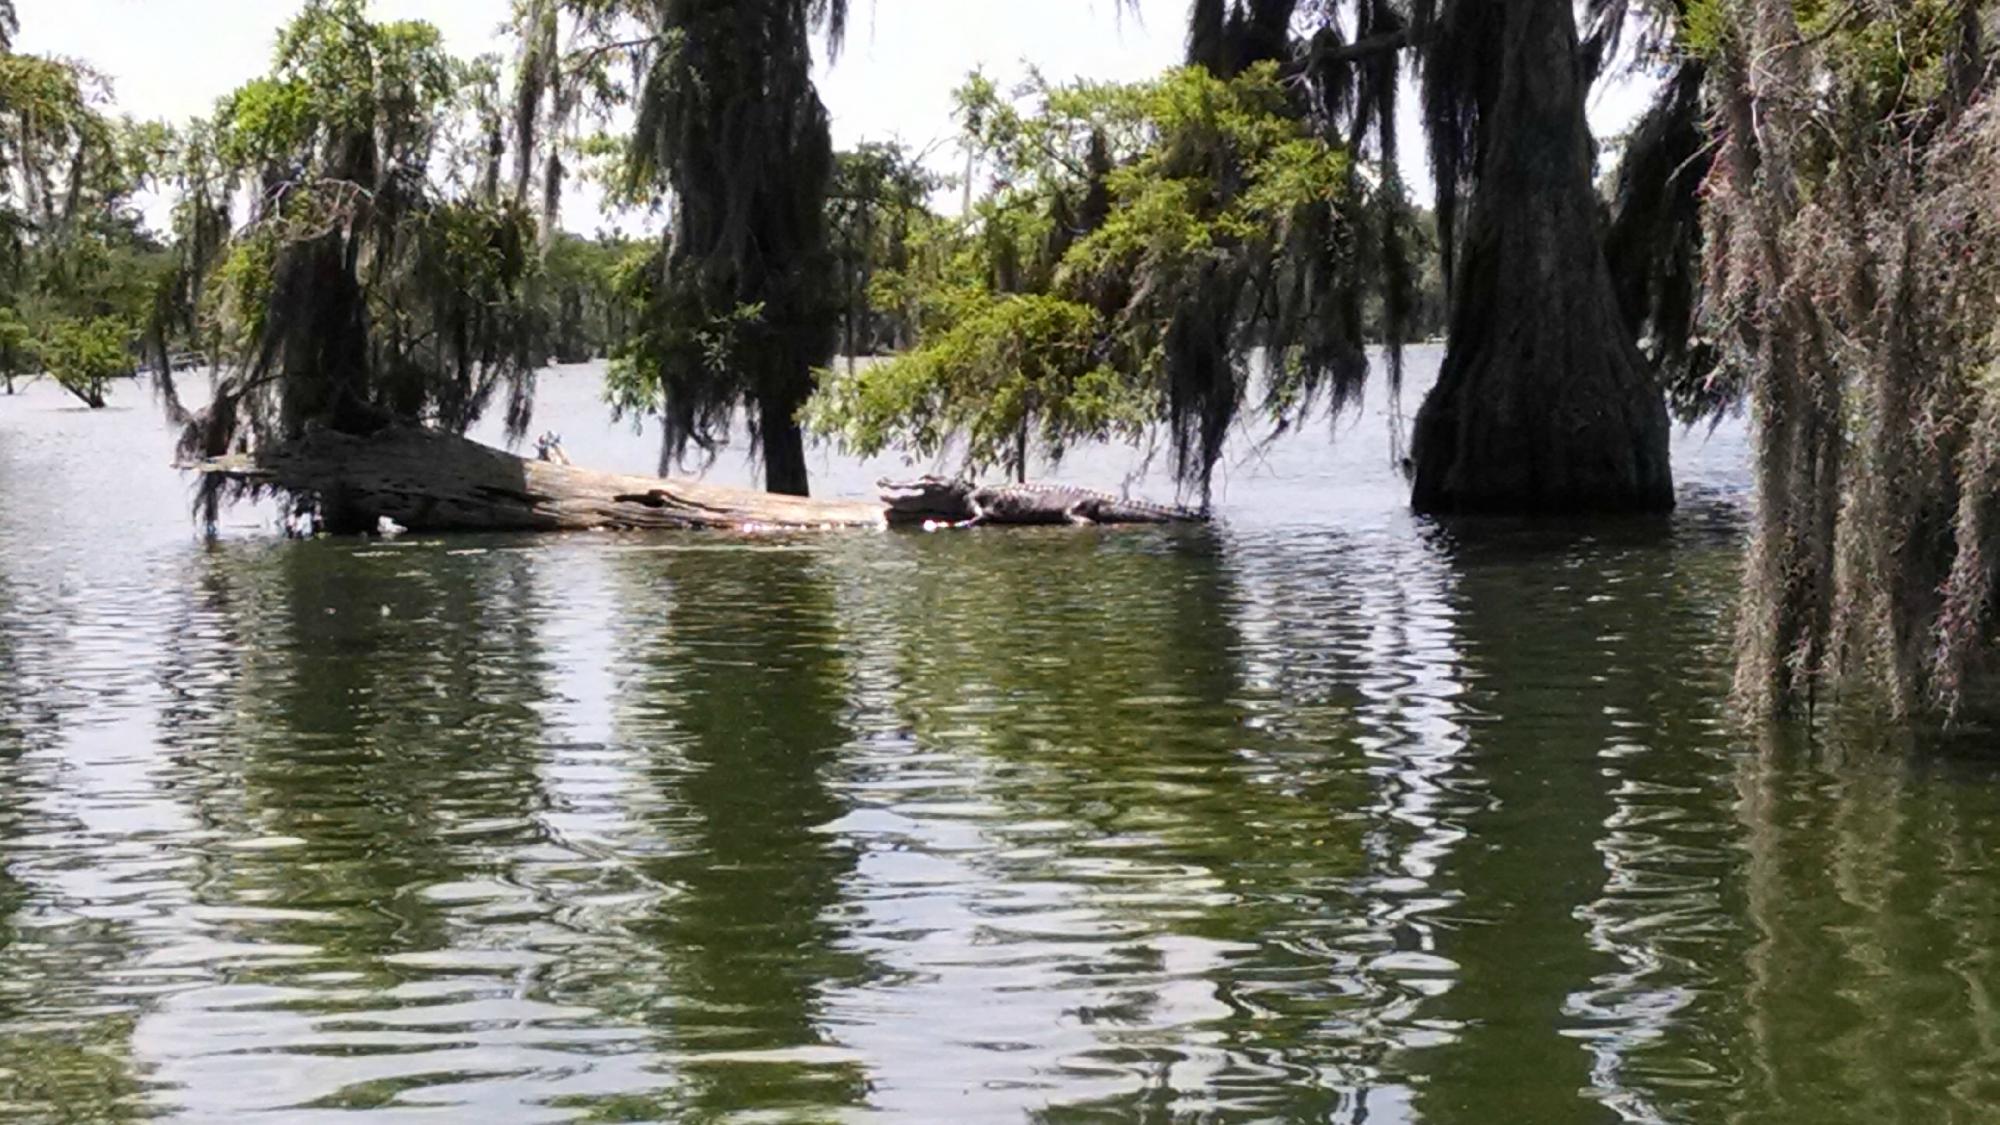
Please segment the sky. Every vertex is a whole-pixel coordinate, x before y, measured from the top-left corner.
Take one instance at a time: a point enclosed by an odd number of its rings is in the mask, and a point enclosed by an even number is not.
[[[1079,76],[1130,81],[1155,74],[1181,61],[1188,0],[1139,0],[1136,13],[1114,0],[852,0],[847,46],[830,65],[823,54],[816,78],[831,117],[836,146],[844,148],[864,140],[900,140],[919,150],[936,141],[939,165],[952,168],[950,93],[975,66],[1003,81],[1020,77],[1030,60],[1055,81]],[[17,0],[21,25],[17,50],[79,57],[113,78],[118,109],[137,117],[179,121],[208,113],[218,97],[267,70],[277,27],[301,7],[300,0]],[[453,52],[465,56],[512,50],[498,32],[510,0],[373,0],[378,18],[422,18],[438,26]],[[1601,91],[1592,104],[1592,121],[1601,136],[1623,131],[1644,105],[1644,83],[1620,83]],[[585,233],[605,225],[595,192],[571,191],[564,210],[565,226]],[[1407,154],[1424,152],[1406,93],[1400,147]],[[1427,170],[1416,160],[1404,175],[1422,198],[1431,192]]]

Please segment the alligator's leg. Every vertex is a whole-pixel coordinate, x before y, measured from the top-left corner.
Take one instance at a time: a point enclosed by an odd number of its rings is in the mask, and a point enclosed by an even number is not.
[[[968,502],[972,508],[973,514],[970,518],[951,525],[956,528],[973,528],[982,526],[989,521],[989,511],[976,499],[969,499]]]
[[[1086,500],[1074,503],[1065,510],[1065,516],[1069,523],[1076,526],[1094,526],[1097,522],[1088,512],[1091,502]]]

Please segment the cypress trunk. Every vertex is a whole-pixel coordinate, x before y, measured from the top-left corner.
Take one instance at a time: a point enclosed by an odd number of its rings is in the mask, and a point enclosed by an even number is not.
[[[1469,227],[1456,274],[1449,347],[1440,376],[1418,415],[1413,444],[1415,508],[1432,513],[1656,512],[1674,505],[1664,397],[1624,326],[1600,242],[1597,201],[1591,185],[1591,139],[1583,108],[1589,88],[1580,58],[1575,20],[1568,0],[1504,0],[1501,78],[1491,109],[1482,116],[1481,162]]]
[[[811,81],[810,30],[820,21],[835,38],[846,7],[837,0],[670,0],[659,7],[657,32],[664,47],[639,100],[633,155],[636,167],[669,190],[676,203],[662,282],[652,310],[667,343],[644,359],[654,370],[664,422],[663,461],[677,461],[691,443],[710,449],[725,438],[729,423],[744,409],[772,492],[803,496],[807,491],[806,457],[797,412],[814,389],[816,372],[838,347],[842,311],[825,211],[834,168],[827,114]]]
[[[790,395],[759,398],[760,438],[766,478],[766,491],[776,494],[804,497],[809,495],[809,477],[802,428],[795,419],[803,400]]]

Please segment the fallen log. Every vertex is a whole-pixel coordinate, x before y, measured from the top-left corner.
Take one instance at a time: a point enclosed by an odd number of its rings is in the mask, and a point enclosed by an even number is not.
[[[320,429],[276,448],[183,464],[181,468],[230,480],[248,487],[317,500],[326,530],[349,533],[372,530],[383,517],[411,531],[538,531],[561,530],[879,528],[885,525],[885,505],[873,500],[843,501],[786,496],[684,480],[596,472],[556,462],[525,459],[461,437],[418,427],[394,426],[364,437]]]

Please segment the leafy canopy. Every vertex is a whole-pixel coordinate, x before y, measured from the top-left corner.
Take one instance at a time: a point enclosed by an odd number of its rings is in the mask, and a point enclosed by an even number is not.
[[[619,408],[660,415],[664,424],[663,463],[683,457],[692,446],[710,452],[725,438],[735,418],[744,417],[771,491],[804,494],[808,485],[798,410],[812,390],[812,371],[833,353],[841,312],[825,212],[834,166],[828,119],[811,77],[813,32],[821,29],[836,50],[845,25],[845,0],[657,0],[644,6],[656,51],[637,97],[635,128],[626,168],[636,190],[647,187],[672,199],[671,230],[654,262],[629,292],[640,328],[617,355],[610,384]]]
[[[1375,202],[1342,148],[1321,136],[1295,111],[1275,64],[1259,64],[1227,80],[1193,66],[1136,84],[1083,82],[1055,87],[1032,77],[1019,100],[1002,97],[993,82],[977,74],[958,92],[960,122],[993,186],[916,283],[901,275],[888,279],[915,310],[917,345],[906,354],[846,374],[827,372],[806,416],[814,429],[867,456],[894,447],[916,457],[941,458],[961,439],[963,464],[971,472],[1002,464],[1022,472],[1031,441],[1052,458],[1078,440],[1118,437],[1139,442],[1165,425],[1174,441],[1184,479],[1204,485],[1236,405],[1248,391],[1248,343],[1268,340],[1276,355],[1266,408],[1282,424],[1306,409],[1332,369],[1359,357],[1355,340],[1328,329],[1326,273],[1352,262],[1340,241],[1355,208]],[[1201,398],[1219,384],[1223,402]]]
[[[89,406],[104,406],[104,380],[132,372],[135,362],[127,345],[146,316],[152,282],[160,272],[166,253],[144,228],[133,197],[149,178],[160,129],[106,116],[109,82],[83,63],[65,59],[11,54],[0,47],[0,326],[0,354],[10,390],[13,376],[38,365]],[[0,9],[0,30],[12,18]]]
[[[102,316],[86,320],[64,317],[51,322],[38,348],[41,359],[49,375],[65,388],[93,407],[104,406],[104,385],[111,379],[130,374],[133,366],[131,350],[134,334],[130,320],[116,316]]]
[[[250,437],[293,439],[314,423],[361,433],[395,420],[462,430],[483,413],[496,390],[508,390],[508,426],[518,434],[527,424],[539,318],[532,299],[538,261],[534,224],[521,208],[479,191],[484,177],[451,163],[476,156],[453,140],[483,127],[480,91],[492,87],[491,69],[451,58],[434,26],[417,21],[372,21],[362,0],[313,0],[279,34],[271,71],[221,100],[212,126],[198,123],[182,137],[174,172],[183,194],[176,222],[189,246],[161,300],[162,321],[188,326],[202,321],[229,368],[210,410],[194,421],[183,443],[190,452],[219,453]],[[250,191],[248,226],[228,232],[230,203],[239,189]]]

